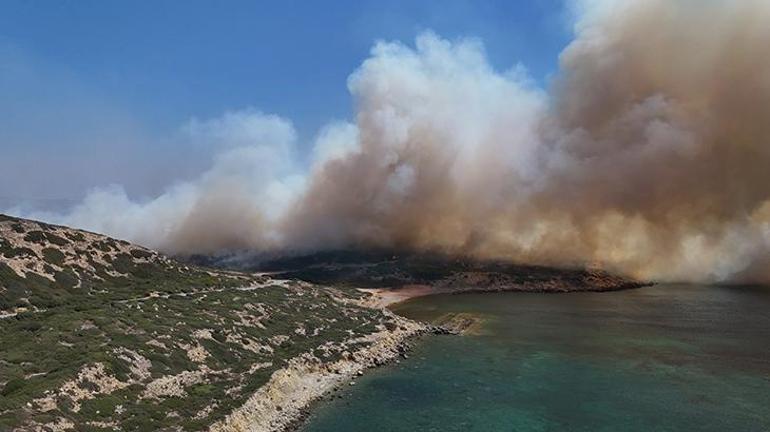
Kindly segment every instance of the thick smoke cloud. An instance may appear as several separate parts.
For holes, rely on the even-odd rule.
[[[625,0],[580,3],[574,40],[561,55],[559,72],[549,92],[535,86],[521,66],[501,73],[489,65],[480,42],[473,40],[447,41],[429,32],[418,37],[414,49],[399,43],[378,43],[347,84],[358,108],[354,124],[336,122],[318,133],[309,169],[296,162],[296,136],[288,121],[252,111],[230,113],[219,119],[189,124],[188,131],[197,139],[214,140],[225,146],[210,170],[195,181],[177,184],[155,200],[136,204],[117,188],[95,191],[69,215],[41,215],[48,219],[113,234],[174,253],[212,252],[224,249],[295,250],[356,246],[412,247],[554,265],[595,265],[643,278],[696,281],[770,281],[770,65],[770,3],[763,0],[718,1]]]
[[[82,202],[65,215],[46,213],[31,213],[24,216],[85,228],[123,238],[172,253],[215,253],[223,250],[266,249],[278,247],[278,235],[274,227],[288,204],[302,188],[303,179],[295,163],[296,134],[292,125],[284,119],[252,110],[227,113],[220,118],[206,121],[192,120],[181,129],[190,144],[205,147],[215,147],[219,150],[210,168],[196,179],[172,185],[160,197],[140,202],[131,201],[122,187],[115,185],[91,191]]]

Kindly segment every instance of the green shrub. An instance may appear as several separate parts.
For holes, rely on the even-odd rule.
[[[78,283],[79,280],[72,270],[66,269],[65,271],[61,271],[56,273],[54,277],[56,282],[58,286],[67,289],[75,287]]]
[[[64,238],[51,233],[44,232],[44,231],[35,230],[27,233],[24,238],[25,241],[42,244],[52,243],[58,246],[63,246],[69,244],[69,241]]]
[[[44,232],[42,231],[34,230],[36,231],[31,231],[26,234],[24,238],[25,241],[36,243],[44,243],[46,238]]]
[[[121,253],[116,256],[112,263],[114,270],[120,273],[129,274],[134,270],[135,266],[133,260],[131,256],[125,253]]]
[[[42,327],[42,326],[39,322],[35,321],[23,321],[19,323],[19,328],[20,330],[33,333],[39,331]]]
[[[22,378],[17,378],[11,380],[7,382],[0,393],[4,396],[8,396],[20,389],[24,387],[25,382]]]
[[[85,241],[85,238],[83,234],[79,232],[68,232],[64,234],[66,235],[65,236],[71,240],[81,242]]]
[[[46,238],[49,242],[58,246],[64,246],[70,243],[68,240],[64,238],[51,233],[46,233]]]
[[[45,261],[51,264],[53,264],[61,267],[64,263],[65,256],[60,250],[52,248],[44,248],[42,251]]]
[[[204,396],[210,394],[215,388],[212,384],[196,384],[190,388],[190,394],[197,396]]]
[[[93,244],[97,249],[98,249],[103,252],[111,252],[112,250],[109,243],[105,241],[98,241]]]
[[[152,257],[152,254],[146,251],[138,249],[134,249],[130,251],[130,254],[135,258],[148,258]]]
[[[21,247],[17,248],[12,246],[8,243],[1,239],[0,240],[0,254],[8,258],[13,258],[19,256],[28,256],[37,257],[34,251],[30,249],[25,247]]]

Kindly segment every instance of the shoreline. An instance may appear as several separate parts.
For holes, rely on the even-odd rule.
[[[243,405],[232,412],[224,419],[209,427],[210,432],[287,432],[297,430],[304,422],[308,416],[312,405],[345,385],[353,385],[356,378],[363,375],[365,370],[390,363],[406,353],[411,347],[410,341],[421,336],[444,333],[440,329],[431,325],[410,320],[397,315],[382,307],[383,312],[391,315],[398,325],[397,329],[380,331],[354,340],[358,341],[367,340],[371,345],[348,354],[341,359],[331,363],[324,363],[306,353],[290,360],[287,366],[273,373],[269,381],[255,392]]]
[[[486,294],[505,293],[556,294],[595,293],[606,293],[638,289],[656,285],[654,282],[631,282],[609,288],[567,289],[551,289],[535,286],[518,286],[512,287],[508,286],[494,287],[459,287],[450,288],[427,285],[406,285],[396,288],[359,288],[359,291],[368,293],[373,296],[365,301],[370,307],[390,310],[392,306],[415,298],[436,295]]]
[[[346,385],[354,385],[356,378],[364,374],[365,370],[389,364],[412,349],[410,341],[431,334],[461,334],[448,328],[411,320],[394,313],[389,309],[394,305],[413,298],[443,294],[519,292],[540,293],[566,293],[562,291],[520,289],[461,289],[450,290],[437,288],[429,285],[408,285],[396,289],[390,288],[359,289],[372,295],[361,302],[363,306],[380,310],[391,316],[399,326],[393,330],[384,330],[346,342],[367,340],[371,345],[353,352],[332,363],[324,363],[306,353],[290,360],[287,366],[273,373],[269,381],[255,392],[243,405],[209,428],[210,432],[293,432],[299,429],[309,417],[312,406]],[[633,284],[616,289],[578,290],[566,292],[608,292],[639,288],[653,284]]]
[[[371,294],[371,297],[365,301],[367,305],[373,308],[390,310],[391,306],[408,300],[414,298],[440,294],[441,292],[429,285],[407,285],[397,288],[359,288],[359,291]]]

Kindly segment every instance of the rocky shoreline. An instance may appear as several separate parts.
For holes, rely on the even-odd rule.
[[[355,379],[363,375],[365,370],[397,361],[400,356],[405,357],[415,339],[431,334],[462,334],[478,324],[478,318],[461,314],[449,316],[437,325],[413,321],[395,314],[388,309],[392,305],[414,297],[439,294],[486,293],[505,291],[546,292],[569,292],[558,289],[526,289],[506,287],[486,287],[482,289],[460,288],[449,289],[423,285],[413,285],[398,289],[361,289],[371,295],[368,299],[361,301],[362,305],[383,311],[393,319],[397,326],[392,330],[385,330],[360,338],[351,339],[346,343],[371,342],[368,346],[352,352],[345,352],[342,359],[326,364],[310,354],[305,354],[290,360],[288,366],[273,373],[269,381],[248,399],[246,403],[209,429],[212,432],[292,432],[298,430],[309,417],[313,405],[348,385],[355,385]],[[580,291],[611,291],[636,288],[647,285],[643,283],[628,283]]]
[[[409,358],[407,354],[413,349],[415,343],[421,338],[430,335],[455,335],[460,333],[442,326],[425,325],[425,330],[407,337],[397,346],[397,350],[392,357],[382,359],[374,365],[366,368],[374,368],[393,363],[399,363],[399,357],[405,359]],[[301,409],[295,420],[291,422],[283,429],[276,431],[285,432],[294,432],[299,430],[305,423],[312,413],[315,405],[326,399],[330,400],[336,397],[343,397],[339,392],[346,384],[351,386],[355,385],[355,378],[359,377],[364,375],[364,371],[360,369],[352,378],[349,382],[344,380],[338,385],[331,388],[324,394],[309,403],[308,405]]]
[[[453,332],[444,328],[417,322],[398,316],[386,310],[391,315],[398,326],[393,330],[384,330],[350,342],[371,342],[368,346],[353,352],[346,352],[340,360],[330,363],[324,363],[311,355],[305,354],[290,360],[288,366],[273,373],[269,381],[248,399],[246,403],[209,429],[213,432],[285,432],[295,430],[302,425],[309,414],[311,405],[346,385],[354,385],[356,377],[363,375],[365,370],[387,364],[405,355],[411,348],[411,343],[414,339],[430,334],[449,334]]]

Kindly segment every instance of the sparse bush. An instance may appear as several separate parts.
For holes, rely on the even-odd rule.
[[[135,266],[132,258],[129,254],[121,253],[116,255],[114,260],[112,262],[113,267],[117,272],[127,274],[131,273]]]
[[[69,241],[63,238],[52,233],[48,233],[43,231],[35,230],[27,233],[24,238],[25,241],[42,244],[44,245],[50,243],[59,246],[63,246],[69,244]]]
[[[67,289],[72,288],[76,286],[78,282],[78,278],[72,270],[66,269],[65,271],[57,272],[54,277],[55,280],[59,287]]]
[[[3,396],[8,396],[24,387],[24,379],[17,378],[9,381],[5,384],[3,388],[0,392]]]
[[[65,236],[71,240],[81,242],[85,241],[85,238],[83,234],[79,232],[68,232],[64,234],[66,235]]]
[[[35,321],[22,321],[19,325],[20,330],[33,333],[39,331],[42,327],[42,326],[39,322]]]
[[[53,264],[61,267],[64,263],[65,256],[60,250],[52,248],[46,248],[42,250],[45,261],[49,263],[49,264]]]
[[[142,258],[148,258],[152,257],[152,254],[146,251],[139,249],[131,249],[130,254],[135,258],[141,259]]]
[[[35,230],[36,231],[31,231],[26,234],[24,238],[25,241],[37,243],[43,243],[45,240],[45,233],[41,231]]]
[[[0,430],[21,430],[31,421],[45,424],[63,416],[75,422],[77,430],[90,431],[100,429],[86,422],[97,420],[114,421],[124,430],[202,430],[242,403],[292,357],[304,352],[311,352],[325,342],[336,342],[371,329],[376,312],[342,305],[325,289],[311,288],[301,296],[294,290],[277,286],[253,291],[210,291],[199,295],[195,291],[246,285],[257,279],[246,275],[236,278],[213,274],[194,266],[186,266],[170,261],[154,262],[152,253],[128,246],[129,253],[119,253],[117,240],[101,240],[77,245],[76,253],[89,263],[82,268],[66,262],[67,255],[55,247],[48,234],[74,242],[87,236],[68,230],[41,225],[41,230],[24,236],[45,244],[40,264],[55,280],[31,272],[22,277],[0,259],[0,308],[11,309],[16,305],[27,305],[26,298],[35,308],[0,322],[3,345],[0,351],[0,375],[10,381],[0,388]],[[68,397],[57,397],[57,410],[44,412],[24,408],[26,403],[71,381],[86,364],[103,363],[108,374],[124,382],[137,377],[131,370],[132,362],[119,359],[116,349],[129,348],[151,361],[150,373],[153,379],[201,368],[178,343],[200,344],[207,350],[206,365],[218,372],[207,376],[206,382],[185,388],[187,396],[157,400],[139,398],[146,383],[132,385],[81,403],[79,412],[73,412],[74,402]],[[271,318],[262,322],[267,326],[243,325],[238,313],[246,303],[264,305]],[[291,337],[273,352],[254,352],[244,345],[248,339],[262,344],[277,334]],[[323,337],[313,338],[294,335],[299,319],[307,330],[324,328]],[[191,295],[132,300],[150,292],[173,293],[187,292]],[[212,329],[214,340],[195,340],[190,329]],[[210,405],[213,399],[219,403],[206,418],[192,419],[194,415]],[[273,365],[247,374],[254,363],[268,361]],[[162,342],[165,347],[148,344],[151,339]],[[95,391],[95,385],[89,382],[81,386]],[[167,416],[172,411],[179,413],[179,417]],[[114,271],[121,272],[124,276],[109,275]],[[354,296],[343,291],[334,295]],[[115,412],[116,405],[122,405],[120,412]],[[243,343],[232,342],[231,335]],[[20,382],[11,379],[30,377]]]
[[[28,248],[24,247],[19,247],[17,248],[12,246],[8,243],[0,239],[0,254],[8,258],[13,258],[21,256],[26,256],[37,257],[34,251]]]

